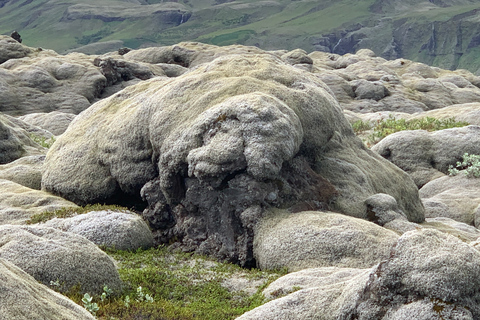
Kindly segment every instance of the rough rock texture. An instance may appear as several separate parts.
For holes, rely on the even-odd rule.
[[[390,252],[391,246],[395,244],[398,238],[396,233],[364,220],[329,212],[303,212],[286,215],[277,214],[264,219],[255,232],[254,253],[258,266],[262,269],[280,269],[285,267],[292,271],[310,268],[331,266],[353,268],[368,268],[387,258]]]
[[[165,74],[162,68],[154,65],[149,65],[133,61],[129,62],[122,60],[120,56],[108,57],[89,56],[79,53],[71,53],[67,55],[60,55],[50,50],[34,49],[26,47],[18,43],[16,45],[9,42],[11,38],[2,36],[0,42],[9,44],[0,49],[0,104],[0,111],[9,115],[18,116],[34,113],[48,113],[54,111],[77,114],[87,108],[105,94],[106,89],[118,83],[134,79],[146,79],[156,76],[161,76]],[[28,54],[28,57],[20,58]],[[22,59],[10,59],[16,57]],[[2,57],[7,60],[1,61]]]
[[[149,65],[142,63],[130,62],[122,59],[118,59],[110,57],[98,57],[93,60],[94,65],[100,68],[102,73],[106,78],[107,81],[106,86],[111,86],[123,81],[129,81],[135,79],[146,80],[156,76],[164,76],[165,74],[162,68],[156,65]]]
[[[265,51],[253,46],[248,46],[234,45],[225,47],[221,47],[195,42],[183,42],[176,45],[163,47],[154,47],[136,50],[132,50],[123,56],[125,60],[155,64],[165,63],[174,65],[174,64],[189,68],[193,68],[202,64],[210,62],[219,57],[234,54],[265,54]]]
[[[85,320],[91,320],[95,319],[89,312],[64,296],[54,291],[39,283],[32,277],[13,264],[4,259],[0,259],[0,299],[2,302],[0,305],[0,319],[16,319],[20,320],[41,319]]]
[[[46,192],[32,189],[8,180],[0,179],[0,225],[7,224],[24,224],[32,215],[41,213],[47,211],[52,211],[67,207],[77,207],[75,204],[62,198]]]
[[[75,114],[70,113],[66,113],[54,111],[47,113],[31,113],[27,115],[18,118],[25,122],[35,126],[39,127],[48,131],[57,136],[63,133],[67,128],[71,121],[75,118]]]
[[[335,101],[318,78],[286,64],[270,53],[256,54],[223,56],[183,75],[166,81],[161,78],[152,79],[130,87],[115,95],[99,102],[75,118],[67,130],[50,149],[45,162],[42,183],[43,188],[78,203],[113,201],[138,201],[139,192],[148,205],[143,215],[156,231],[157,241],[167,242],[175,236],[184,250],[192,250],[247,265],[253,264],[252,249],[253,229],[267,206],[289,208],[293,211],[324,208],[329,205],[349,215],[365,217],[367,209],[364,201],[368,196],[381,192],[392,195],[411,221],[423,222],[423,209],[415,186],[408,175],[364,147],[352,130]]]
[[[440,109],[430,110],[426,112],[422,113],[416,114],[411,115],[411,119],[428,117],[432,117],[438,119],[445,119],[454,118],[458,121],[462,121],[474,125],[480,126],[480,105],[479,101],[474,103],[459,104],[446,107]]]
[[[404,59],[400,59],[388,61],[373,54],[367,55],[360,51],[356,54],[347,54],[343,56],[316,52],[309,54],[313,61],[314,67],[312,71],[324,80],[339,100],[343,108],[360,114],[388,111],[401,112],[412,114],[459,104],[476,103],[480,100],[479,77],[465,70],[448,71]]]
[[[0,35],[0,64],[1,64],[10,59],[15,59],[22,58],[26,56],[31,53],[31,49],[8,36]]]
[[[438,217],[434,218],[426,218],[425,222],[421,224],[422,228],[430,229],[434,229],[454,236],[465,242],[469,242],[474,241],[480,237],[480,230],[471,225],[461,222],[456,221],[452,219],[443,217]]]
[[[347,268],[331,267],[325,267],[321,268],[310,268],[290,273],[274,281],[262,292],[268,301],[282,297],[299,290],[321,287],[326,287],[349,280],[354,277],[361,274],[369,273],[370,269]]]
[[[480,298],[477,277],[480,273],[480,253],[468,245],[454,237],[431,230],[407,232],[400,238],[397,244],[392,250],[392,256],[387,260],[374,269],[361,297],[356,303],[355,311],[349,311],[350,315],[359,319],[380,319],[390,311],[400,312],[396,308],[403,309],[408,308],[406,305],[415,301],[418,303],[427,299],[435,305],[449,305],[458,306],[459,312],[474,318],[480,317],[480,308],[476,302]],[[438,310],[443,317],[451,311],[451,307],[444,310]],[[422,311],[434,315],[439,307]],[[432,305],[426,304],[427,308]]]
[[[407,131],[398,132],[388,136],[371,148],[386,159],[390,161],[411,175],[418,187],[421,187],[430,181],[448,173],[448,169],[450,165],[455,165],[457,161],[461,160],[464,153],[475,154],[480,154],[480,126],[471,125],[466,127],[441,130],[442,131],[428,132],[423,130]]]
[[[0,179],[9,180],[16,183],[29,188],[39,190],[41,189],[41,174],[42,168],[45,157],[44,155],[40,155],[36,156],[30,156],[22,157],[14,161],[4,165],[0,165]]]
[[[340,313],[345,309],[350,307],[349,303],[353,305],[364,287],[369,278],[370,270],[359,269],[359,272],[352,272],[350,277],[347,275],[337,278],[335,274],[331,276],[316,280],[319,286],[315,287],[309,287],[299,290],[280,298],[271,301],[244,314],[236,319],[241,320],[295,320],[312,319],[327,320],[342,319]],[[299,279],[298,284],[290,283],[294,287],[302,287],[303,281]],[[323,280],[325,280],[325,285],[323,285]],[[278,281],[282,281],[281,277]]]
[[[480,204],[480,179],[474,178],[467,178],[462,170],[457,176],[447,176],[436,179],[424,185],[419,191],[420,196],[425,207],[425,216],[429,218],[440,217],[450,218],[457,221],[472,225],[474,224],[477,208]],[[478,222],[474,225],[478,226]]]
[[[47,138],[51,134],[36,127],[30,126],[22,121],[20,120],[0,113],[0,164],[4,164],[15,160],[23,156],[45,154],[47,150],[32,140],[32,135],[39,137],[43,137]]]
[[[364,201],[367,206],[368,219],[382,226],[394,220],[399,220],[408,221],[406,215],[399,208],[396,200],[392,196],[385,194],[380,193],[371,196]]]
[[[92,64],[89,57],[78,53],[62,56],[48,50],[36,51],[29,58],[21,59],[12,59],[0,65],[0,90],[2,97],[0,104],[0,111],[15,116],[24,115],[29,113],[58,111],[76,114],[87,108],[99,95],[105,86],[106,80],[99,70]]]
[[[53,228],[33,226],[2,225],[0,229],[0,257],[11,262],[32,276],[38,281],[48,285],[52,281],[57,281],[61,284],[60,290],[67,291],[78,284],[81,292],[96,293],[101,293],[104,285],[118,292],[121,282],[113,260],[96,246],[85,238],[74,234],[57,230]]]
[[[135,250],[142,248],[146,249],[153,246],[154,241],[152,233],[141,217],[132,212],[100,211],[93,211],[88,213],[79,215],[69,218],[55,218],[46,222],[41,226],[52,227],[67,232],[74,233],[83,236],[97,245],[118,250]]]
[[[273,300],[243,315],[237,319],[274,319],[278,320],[317,319],[327,320],[334,319],[357,319],[361,320],[374,319],[390,320],[425,319],[477,319],[480,315],[480,308],[477,301],[480,297],[480,252],[457,238],[434,230],[420,230],[405,233],[392,249],[389,257],[369,271],[348,277],[339,277],[338,282],[317,287],[302,289],[279,299]],[[292,281],[289,285],[295,286]],[[299,281],[300,287],[303,281]]]

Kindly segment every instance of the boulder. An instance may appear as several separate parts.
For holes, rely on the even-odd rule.
[[[439,109],[458,104],[477,103],[480,99],[479,79],[466,70],[458,70],[454,71],[444,70],[404,59],[399,59],[390,61],[370,55],[370,53],[362,52],[340,56],[331,54],[315,52],[309,55],[313,60],[314,67],[311,71],[322,77],[325,72],[330,79],[324,79],[327,84],[338,96],[341,106],[345,109],[361,113],[388,111],[412,113],[421,113],[433,109]],[[344,85],[332,75],[336,75],[347,81],[355,88],[355,95],[350,97],[345,94]]]
[[[141,82],[97,103],[76,117],[67,130],[50,149],[46,158],[42,180],[42,188],[78,203],[113,202],[130,206],[144,200],[148,206],[143,215],[155,231],[157,242],[168,243],[174,238],[183,250],[192,250],[245,265],[254,265],[252,253],[253,229],[268,207],[289,208],[293,211],[315,210],[329,207],[352,216],[367,217],[366,198],[380,192],[392,195],[409,220],[423,222],[423,208],[418,197],[418,190],[409,176],[365,147],[353,133],[350,125],[326,86],[315,76],[288,65],[271,53],[252,49],[252,53],[225,55],[175,78],[156,78]],[[251,49],[242,46],[244,52]],[[224,49],[235,51],[235,47]]]
[[[467,243],[477,240],[480,236],[480,230],[471,225],[461,222],[456,221],[452,219],[443,217],[437,217],[435,218],[427,218],[420,226],[427,229],[434,229],[442,232],[448,234],[452,235]]]
[[[0,64],[1,64],[10,59],[17,59],[25,57],[33,51],[30,48],[22,44],[10,37],[4,35],[0,35]]]
[[[356,302],[356,308],[342,313],[358,319],[381,319],[385,316],[388,320],[390,314],[398,314],[392,319],[407,319],[400,316],[407,309],[412,308],[412,302],[416,303],[414,308],[418,314],[420,308],[424,308],[421,313],[426,313],[434,318],[439,318],[434,314],[439,313],[440,318],[448,315],[454,309],[458,309],[458,313],[466,315],[473,319],[477,318],[480,314],[480,309],[476,302],[479,297],[480,292],[476,278],[480,273],[480,252],[455,237],[432,230],[421,230],[406,233],[398,240],[397,245],[393,248],[391,257],[374,268],[361,296]],[[447,308],[440,308],[447,305],[452,306]],[[432,305],[438,307],[431,309]],[[405,314],[415,314],[410,312]]]
[[[442,217],[448,218],[471,225],[474,225],[476,209],[480,204],[480,179],[466,177],[461,170],[456,176],[445,176],[431,181],[423,186],[419,191],[420,196],[425,207],[425,216],[429,218]]]
[[[153,246],[154,241],[152,233],[146,224],[140,216],[132,212],[121,212],[106,210],[108,211],[94,211],[68,218],[53,218],[40,226],[51,227],[83,236],[97,245],[102,247],[113,248],[119,250],[136,250],[141,248],[146,249]]]
[[[2,302],[0,305],[0,318],[5,319],[16,319],[20,320],[39,319],[90,320],[96,319],[86,309],[78,305],[64,296],[39,283],[31,276],[13,264],[4,259],[0,258],[0,299]]]
[[[382,226],[394,220],[401,220],[408,221],[408,220],[404,212],[399,209],[397,202],[392,196],[385,194],[380,193],[371,196],[366,199],[365,203],[367,206],[368,220],[376,223]]]
[[[133,50],[124,55],[124,59],[131,61],[143,62],[151,64],[157,64],[164,63],[178,65],[188,68],[193,68],[202,64],[210,62],[220,57],[235,54],[266,54],[266,52],[258,48],[253,46],[233,45],[221,47],[197,42],[183,42],[172,46],[160,47],[155,47]],[[268,53],[268,54],[278,56],[274,53]]]
[[[274,319],[278,320],[315,319],[331,320],[336,319],[390,319],[402,320],[413,319],[477,319],[480,315],[480,308],[477,302],[480,297],[480,252],[457,238],[434,230],[423,229],[408,232],[399,238],[396,244],[392,249],[388,258],[369,270],[347,273],[338,276],[334,273],[325,277],[326,281],[318,280],[318,287],[310,287],[302,289],[303,279],[299,278],[299,290],[286,296],[269,302],[246,313],[237,319],[241,320],[254,319]],[[288,286],[296,287],[294,281],[290,281]]]
[[[0,65],[0,90],[2,97],[0,104],[0,111],[13,116],[19,116],[31,113],[58,111],[77,114],[87,108],[100,94],[106,84],[106,79],[92,63],[90,57],[77,53],[61,56],[52,51],[43,50],[23,59],[12,59]]]
[[[377,81],[369,81],[362,79],[356,80],[350,82],[351,85],[354,91],[355,97],[358,99],[367,99],[374,100],[378,101],[389,95],[389,91],[381,82]]]
[[[277,299],[299,290],[314,288],[324,287],[326,288],[333,285],[347,281],[361,274],[369,273],[371,269],[344,268],[336,267],[324,267],[320,268],[311,268],[289,273],[286,275],[281,277],[270,284],[262,292],[267,300]]]
[[[32,215],[42,213],[48,211],[52,211],[68,207],[77,207],[75,204],[62,198],[43,191],[32,189],[9,180],[0,179],[0,225],[9,224],[24,224]]]
[[[291,288],[294,292],[274,300],[268,302],[248,312],[237,318],[237,320],[255,320],[259,319],[270,320],[292,320],[315,319],[328,320],[341,319],[341,312],[345,309],[353,308],[354,304],[369,278],[371,270],[357,269],[352,269],[336,268],[337,271],[330,274],[323,271],[328,268],[314,269],[313,273],[319,270],[319,277],[313,280],[314,275],[306,275],[305,278],[316,282],[314,287],[307,286],[303,289],[296,291],[294,290],[300,288],[304,285],[303,278],[301,275],[302,271],[286,276],[288,283],[285,287],[287,290]],[[279,289],[279,296],[283,293],[282,286]],[[297,280],[295,275],[300,273],[300,277]],[[278,281],[282,283],[283,279],[281,277]],[[268,292],[268,288],[264,291]]]
[[[31,113],[24,116],[18,118],[29,124],[39,127],[48,131],[57,136],[62,134],[67,128],[71,121],[75,118],[75,114],[70,113],[66,113],[55,111],[47,113]]]
[[[444,120],[453,118],[457,121],[462,121],[474,125],[480,126],[480,102],[475,102],[473,103],[459,104],[453,105],[439,109],[431,110],[424,112],[412,115],[411,119],[430,117],[438,119],[444,119]]]
[[[127,81],[135,79],[146,80],[156,76],[166,76],[162,68],[156,65],[147,64],[139,62],[132,62],[121,59],[117,59],[112,57],[98,57],[94,59],[93,64],[101,69],[102,74],[105,76],[107,81],[106,86],[111,86],[123,81]]]
[[[84,237],[52,228],[35,226],[1,225],[0,230],[0,257],[14,264],[32,276],[38,281],[47,285],[52,281],[58,281],[60,285],[59,289],[64,293],[77,286],[81,293],[100,294],[105,285],[117,292],[121,289],[121,281],[113,259]]]
[[[403,131],[392,134],[388,136],[372,147],[372,150],[393,163],[403,170],[410,174],[419,188],[427,183],[448,173],[448,169],[450,165],[455,165],[457,161],[461,160],[464,153],[475,154],[480,154],[480,126],[470,125],[465,127],[448,129],[432,132],[428,132],[423,130]]]
[[[301,49],[295,49],[281,56],[282,59],[287,63],[293,65],[303,64],[304,65],[311,65],[314,63],[313,62],[312,58],[307,55],[307,52]]]
[[[40,155],[36,156],[30,156],[22,157],[14,161],[4,165],[0,165],[0,179],[9,180],[16,183],[29,188],[39,190],[41,189],[41,184],[42,168],[45,157],[44,155]]]
[[[189,70],[188,68],[184,67],[180,66],[182,65],[163,63],[157,63],[156,65],[162,68],[164,72],[167,77],[177,77],[183,74]]]
[[[356,96],[351,85],[348,81],[343,78],[336,73],[332,72],[321,72],[316,74],[330,89],[333,93],[336,99],[340,102],[348,102]]]
[[[105,89],[116,85],[121,82],[127,82],[133,80],[143,80],[158,76],[165,76],[162,67],[135,61],[127,61],[114,52],[103,56],[89,56],[76,52],[65,55],[60,55],[51,50],[33,49],[24,46],[9,38],[0,38],[3,43],[0,53],[0,94],[2,98],[0,102],[0,112],[15,116],[20,116],[32,113],[48,113],[54,111],[77,114],[89,107],[92,103],[113,92]],[[11,59],[7,57],[25,57],[21,59]],[[1,62],[3,56],[6,60]],[[117,86],[116,91],[121,88]]]
[[[263,220],[255,231],[254,252],[258,267],[262,269],[276,269],[287,268],[292,271],[310,268],[326,267],[330,266],[346,268],[369,268],[387,258],[390,253],[391,246],[395,244],[398,238],[397,234],[368,221],[330,212],[301,212],[283,216],[278,213]]]
[[[43,132],[38,128],[34,128],[19,120],[0,113],[0,164],[8,163],[24,156],[46,154],[46,149],[32,140],[35,137],[43,138],[47,139],[49,132]]]

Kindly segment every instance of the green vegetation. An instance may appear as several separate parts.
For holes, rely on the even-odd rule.
[[[108,27],[92,34],[83,35],[82,37],[76,37],[76,41],[78,44],[85,45],[95,42],[97,42],[108,36],[112,34],[113,33]]]
[[[54,137],[48,138],[34,134],[35,133],[30,133],[29,136],[33,141],[41,146],[46,148],[50,148],[56,140]]]
[[[305,1],[201,0],[196,1],[186,0],[175,1],[189,11],[190,19],[161,19],[147,13],[141,16],[132,15],[135,11],[134,4],[117,0],[89,0],[56,2],[52,0],[39,0],[22,2],[6,1],[0,9],[0,34],[9,34],[14,30],[18,30],[27,46],[49,48],[62,52],[99,41],[122,40],[125,46],[137,48],[144,44],[172,45],[184,41],[199,41],[219,45],[242,44],[259,46],[265,49],[293,49],[300,48],[310,51],[316,50],[326,35],[338,35],[360,28],[362,47],[367,46],[379,54],[385,49],[385,45],[395,33],[410,30],[401,47],[405,58],[448,68],[466,68],[474,72],[478,70],[478,29],[475,23],[469,20],[480,6],[470,1],[459,1],[451,6],[443,7],[428,3],[404,2],[400,8],[393,2],[383,7],[381,12],[372,10],[378,0]],[[432,39],[432,24],[436,22],[434,52],[424,46]],[[148,4],[157,5],[168,2],[161,0],[147,0]],[[95,15],[89,15],[89,10],[95,6]],[[146,5],[138,5],[139,10],[144,10]],[[73,11],[69,6],[79,5]],[[332,48],[336,43],[329,43]]]
[[[31,216],[29,220],[27,220],[26,224],[32,224],[44,222],[50,220],[54,218],[65,218],[94,211],[111,210],[125,212],[130,209],[116,205],[93,204],[80,207],[67,207],[53,211],[47,211],[37,214]]]
[[[462,158],[463,160],[456,163],[456,166],[450,165],[448,170],[449,174],[453,176],[458,174],[462,170],[467,177],[472,178],[480,178],[480,155],[470,155],[467,153],[465,153]]]
[[[391,115],[388,119],[377,120],[375,123],[371,124],[360,119],[351,125],[356,135],[360,135],[368,131],[373,131],[366,137],[365,141],[368,146],[374,145],[390,134],[401,131],[408,130],[421,130],[434,131],[457,127],[462,127],[469,124],[466,122],[456,121],[455,118],[441,119],[437,119],[430,117],[409,120],[403,119],[397,119]]]
[[[87,297],[74,292],[66,295],[76,302],[83,305],[100,319],[108,320],[113,319],[131,320],[135,319],[182,320],[198,319],[207,320],[220,320],[233,319],[246,312],[260,305],[265,301],[261,291],[266,286],[286,272],[263,272],[255,269],[247,270],[231,264],[215,262],[209,258],[187,253],[174,253],[163,246],[155,249],[141,250],[136,252],[114,251],[106,252],[118,262],[120,275],[125,284],[123,292],[112,292],[104,289],[104,294],[99,296]],[[258,281],[259,287],[254,294],[249,294],[243,291],[230,291],[225,284],[231,278],[242,278],[252,281]]]
[[[242,44],[252,35],[256,33],[252,30],[240,30],[242,31],[238,31],[221,35],[212,38],[210,41],[212,44],[221,46],[223,45]]]

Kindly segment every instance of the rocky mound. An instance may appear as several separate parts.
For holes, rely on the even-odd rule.
[[[475,279],[480,270],[480,253],[471,246],[452,236],[446,235],[434,230],[424,230],[405,233],[392,248],[389,257],[368,271],[364,269],[313,270],[309,273],[302,271],[303,276],[287,275],[285,281],[279,280],[271,285],[280,294],[294,287],[301,289],[278,299],[272,301],[245,314],[237,319],[283,319],[287,320],[302,319],[454,319],[475,319],[480,316],[477,301],[480,291]],[[306,285],[305,276],[310,278]],[[265,291],[271,295],[272,290]]]
[[[345,56],[299,50],[267,52],[254,47],[234,46],[224,48],[196,43],[182,43],[174,46],[125,51],[99,56],[72,54],[62,56],[46,51],[26,50],[23,57],[9,59],[0,66],[14,81],[5,96],[24,86],[44,93],[22,97],[13,114],[28,113],[19,118],[0,114],[4,134],[1,142],[5,164],[0,165],[0,221],[3,240],[0,254],[45,283],[60,277],[69,285],[80,281],[90,293],[99,291],[106,280],[116,287],[121,285],[112,261],[93,244],[130,250],[153,245],[152,235],[143,218],[152,229],[156,243],[170,244],[170,248],[197,252],[245,266],[294,270],[317,268],[288,279],[267,290],[269,300],[287,294],[243,316],[247,319],[343,318],[347,319],[478,318],[476,281],[468,283],[466,274],[475,278],[480,264],[478,257],[478,179],[446,176],[448,166],[461,158],[464,152],[476,153],[477,125],[434,132],[411,131],[389,136],[370,151],[353,132],[349,122],[361,119],[374,122],[390,114],[411,119],[434,113],[443,118],[465,111],[463,120],[474,121],[480,105],[479,79],[466,71],[447,71],[403,60],[385,61],[368,50]],[[103,202],[129,205],[142,212],[142,216],[108,211],[94,212],[65,219],[55,219],[42,226],[11,226],[22,224],[33,214],[76,205]],[[74,87],[91,88],[79,95],[88,101],[73,113],[44,112],[45,103],[29,110],[39,96],[60,97],[70,90],[77,97]],[[78,70],[80,77],[57,79],[50,63]],[[45,74],[46,82],[19,81],[28,72]],[[86,98],[100,78],[103,89]],[[49,110],[64,110],[61,101],[49,104]],[[44,159],[50,137],[55,140]],[[80,275],[72,265],[85,266]],[[78,249],[96,257],[86,259]],[[91,269],[102,271],[96,279]],[[12,45],[12,52],[24,48]],[[57,267],[43,262],[51,259]]]
[[[77,320],[91,320],[95,319],[88,311],[56,292],[39,283],[32,277],[14,265],[5,260],[0,258],[0,298],[3,302],[0,306],[0,317],[3,319],[54,319]]]
[[[366,217],[365,198],[379,192],[392,194],[411,221],[423,222],[423,211],[416,188],[408,176],[364,147],[354,135],[340,108],[325,86],[318,78],[286,64],[274,55],[253,53],[222,56],[172,80],[154,79],[128,88],[118,94],[97,103],[78,116],[47,153],[42,180],[42,188],[78,203],[126,200],[138,201],[140,193],[148,205],[143,215],[157,232],[157,240],[163,242],[176,238],[184,249],[205,253],[246,265],[253,263],[252,244],[255,225],[268,207],[289,208],[294,211],[331,207],[353,216]],[[343,183],[353,179],[355,184]]]

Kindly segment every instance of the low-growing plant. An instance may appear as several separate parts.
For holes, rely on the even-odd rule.
[[[358,134],[371,129],[372,127],[372,126],[368,121],[358,120],[352,124],[352,127],[355,134]]]
[[[85,293],[82,299],[83,305],[84,303],[84,308],[88,311],[93,315],[96,316],[96,313],[99,309],[98,304],[91,301],[94,299],[87,293]]]
[[[50,220],[54,218],[65,218],[94,211],[110,210],[117,211],[125,212],[129,210],[128,208],[116,205],[91,204],[81,207],[65,207],[57,210],[51,211],[46,211],[36,214],[32,215],[29,220],[26,221],[27,224],[31,224],[40,223]]]
[[[103,288],[103,292],[100,297],[101,301],[104,302],[107,298],[108,297],[112,295],[113,293],[113,291],[105,285]]]
[[[139,302],[146,301],[151,303],[154,301],[152,296],[143,292],[143,289],[140,285],[137,289],[137,296],[136,301]]]
[[[376,121],[371,125],[367,122],[360,120],[354,123],[352,127],[356,135],[361,134],[369,130],[373,130],[373,132],[368,135],[365,142],[369,147],[377,143],[387,136],[396,132],[407,130],[419,130],[436,131],[450,128],[467,126],[470,123],[455,120],[455,118],[441,119],[430,117],[409,120],[403,119],[397,119],[391,115],[386,119],[381,119]]]
[[[61,287],[61,285],[58,279],[54,281],[52,279],[50,282],[50,286],[55,289],[57,289]]]
[[[43,147],[47,148],[47,149],[51,147],[56,140],[55,137],[45,138],[47,137],[37,135],[33,133],[30,133],[29,135],[32,140]]]
[[[462,157],[463,160],[456,163],[456,166],[450,165],[448,171],[449,175],[453,176],[459,174],[462,169],[466,177],[473,178],[480,178],[480,155],[472,155],[465,153]]]
[[[204,319],[209,320],[223,320],[234,319],[240,315],[264,303],[264,297],[261,292],[263,288],[286,272],[266,272],[253,269],[249,270],[243,269],[238,266],[226,263],[220,263],[208,258],[189,253],[173,252],[164,247],[160,247],[147,250],[139,250],[135,252],[119,251],[110,249],[106,252],[116,260],[119,268],[119,273],[125,285],[122,291],[111,296],[107,295],[106,299],[94,297],[91,302],[97,302],[99,309],[95,314],[101,320],[114,319],[130,320],[137,319],[184,320]],[[258,282],[260,285],[254,294],[241,291],[231,291],[223,284],[226,280],[240,275],[246,279]],[[83,301],[76,295],[68,296],[79,304]]]

